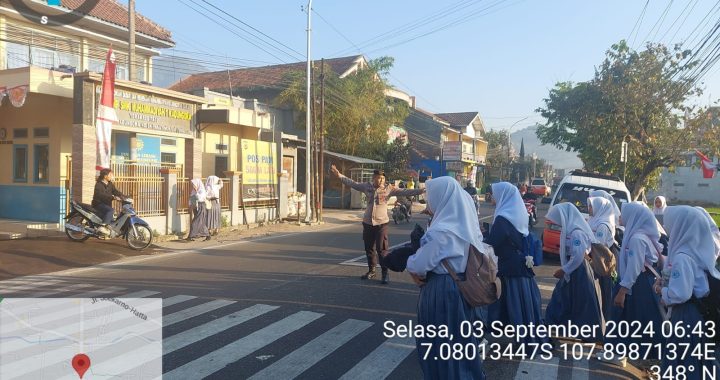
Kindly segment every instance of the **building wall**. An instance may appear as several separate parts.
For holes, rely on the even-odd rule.
[[[87,70],[101,72],[107,51],[110,46],[109,41],[99,38],[91,38],[67,33],[67,29],[52,29],[20,20],[0,15],[0,45],[0,70],[19,65],[24,66],[33,65],[46,68],[58,67],[62,64],[68,64],[75,67],[77,73]],[[135,66],[139,81],[151,81],[150,67],[153,53],[138,47],[136,54]],[[128,71],[128,59],[124,44],[115,44],[113,48],[118,64],[118,79],[127,79]],[[42,53],[30,54],[26,56],[17,55],[13,49],[18,47],[14,44],[36,47],[42,49]],[[6,56],[9,50],[14,57]]]
[[[671,173],[666,169],[661,173],[660,184],[659,188],[655,191],[650,192],[650,198],[659,195],[667,196],[669,204],[688,202],[697,203],[720,204],[720,173],[716,174],[715,178],[709,179],[704,179],[701,168],[680,167],[676,169],[675,173]]]
[[[0,167],[0,218],[26,219],[39,221],[58,222],[60,215],[64,214],[64,204],[61,200],[65,193],[66,159],[71,147],[72,109],[72,99],[30,93],[22,107],[17,108],[4,101],[0,107],[0,128],[5,128],[8,133],[6,141],[13,144],[0,144],[0,162],[5,162]],[[14,146],[23,145],[27,147],[27,181],[17,183],[14,178]],[[47,181],[37,180],[35,175],[38,164],[35,159],[37,145],[47,145],[49,149],[47,177]],[[14,138],[13,133],[16,128],[28,130],[28,138]],[[48,128],[49,137],[34,137],[35,128]]]

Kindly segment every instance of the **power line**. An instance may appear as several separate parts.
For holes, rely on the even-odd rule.
[[[627,40],[629,41],[633,34],[634,31],[635,33],[635,37],[632,42],[631,46],[635,47],[635,38],[636,40],[638,33],[639,35],[640,26],[644,17],[646,11],[649,4],[649,0],[647,0],[645,5],[642,10],[640,15],[633,28],[628,36]]]
[[[304,57],[304,54],[303,54],[272,37],[234,16],[225,11],[206,0],[201,0],[205,3],[223,13],[227,15],[235,20],[257,32],[276,43],[286,48],[295,53],[300,57]]]
[[[187,3],[183,0],[177,0],[182,4],[205,17],[217,25],[227,30],[243,40],[261,50],[267,54],[280,61],[284,63],[288,63],[276,55],[270,52],[266,49],[251,41],[249,39],[233,30],[222,24],[213,18],[209,16],[203,12],[195,8]],[[226,22],[228,21],[224,19]],[[188,1],[194,1],[190,0]]]
[[[661,15],[650,30],[645,38],[645,41],[650,41],[649,38],[657,26],[658,30],[653,38],[653,41],[656,36],[657,36],[657,32],[659,32],[660,28],[661,27],[663,22],[673,3],[673,0],[670,0],[667,6]]]

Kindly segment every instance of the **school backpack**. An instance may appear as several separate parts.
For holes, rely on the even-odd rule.
[[[511,239],[512,244],[515,248],[522,253],[524,257],[529,256],[533,258],[533,266],[539,266],[543,264],[543,257],[542,242],[530,231],[529,234],[522,238],[522,244],[523,246],[521,250]]]
[[[543,264],[543,255],[542,244],[540,240],[531,232],[524,239],[524,250],[525,256],[531,256],[533,259],[534,266],[539,266]]]
[[[704,321],[713,321],[717,324],[720,323],[720,280],[715,278],[706,270],[706,277],[707,277],[710,290],[706,297],[699,299],[695,299],[696,306],[698,307],[698,310],[702,316]],[[720,332],[716,331],[718,326],[716,326],[715,336],[710,338],[716,345],[720,345]]]
[[[590,257],[591,259],[590,266],[598,277],[604,277],[611,276],[615,270],[617,264],[615,255],[612,250],[603,244],[597,243],[591,243]]]
[[[497,267],[494,261],[489,257],[483,253],[479,252],[473,245],[470,245],[465,274],[465,279],[461,280],[445,258],[442,263],[456,283],[464,299],[470,306],[475,307],[489,305],[495,302],[499,299],[501,286],[497,273]]]

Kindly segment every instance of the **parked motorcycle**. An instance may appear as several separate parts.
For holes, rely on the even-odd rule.
[[[153,234],[147,222],[138,217],[132,206],[133,202],[132,198],[121,199],[122,203],[122,210],[116,219],[106,227],[103,227],[102,219],[98,215],[96,211],[91,205],[75,202],[74,200],[70,202],[71,211],[66,218],[65,227],[65,232],[69,239],[76,242],[82,242],[92,237],[103,239],[109,239],[120,237],[126,240],[128,246],[135,250],[142,250],[148,247],[152,242]]]
[[[408,206],[401,202],[396,202],[391,212],[392,214],[392,218],[395,224],[403,221],[410,222],[410,216]]]
[[[529,226],[533,226],[537,223],[536,204],[536,200],[528,199],[527,198],[524,202],[527,212],[528,212]]]

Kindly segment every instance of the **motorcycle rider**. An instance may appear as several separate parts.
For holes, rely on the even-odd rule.
[[[112,206],[112,201],[116,198],[125,198],[126,196],[118,190],[115,187],[113,183],[114,179],[113,173],[110,169],[106,168],[101,170],[94,189],[94,193],[92,203],[93,208],[97,211],[98,216],[102,218],[103,224],[98,230],[102,235],[109,235],[110,231],[108,225],[113,222],[114,210]]]
[[[470,180],[469,182],[468,180],[466,187],[463,189],[470,195],[474,198],[477,194],[477,189],[474,185],[474,181]]]

